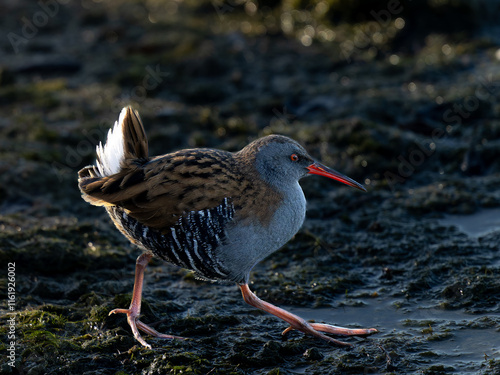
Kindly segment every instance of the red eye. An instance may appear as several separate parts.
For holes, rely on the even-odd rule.
[[[299,156],[296,154],[292,154],[290,157],[291,161],[296,162],[299,160]]]

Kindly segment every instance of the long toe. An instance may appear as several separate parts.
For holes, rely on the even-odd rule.
[[[137,331],[137,336],[134,332],[134,335],[135,339],[141,343],[144,347],[148,349],[152,349],[151,345],[146,342],[138,332]]]
[[[292,325],[283,331],[281,335],[285,335],[292,330],[296,329],[304,333],[309,334],[341,346],[352,346],[352,344],[337,340],[331,337],[325,335],[320,332],[325,332],[330,334],[346,336],[366,336],[377,333],[379,331],[373,328],[367,329],[352,329],[325,324],[319,323],[308,323],[305,325],[301,325],[296,327],[292,326]]]
[[[137,318],[137,312],[132,309],[115,309],[111,311],[110,311],[109,315],[113,314],[122,313],[126,314],[127,316],[127,320],[130,326],[135,339],[140,342],[143,346],[149,349],[152,349],[151,345],[150,345],[143,339],[138,330],[137,326],[137,322],[138,322],[142,324]]]
[[[152,349],[151,345],[146,342],[142,337],[138,329],[152,336],[163,339],[186,339],[178,336],[169,335],[160,333],[154,329],[140,321],[138,318],[137,313],[134,309],[115,309],[110,311],[109,315],[113,314],[122,313],[127,314],[127,320],[130,326],[135,339],[141,343],[145,348]]]
[[[122,313],[127,314],[127,315],[131,313],[132,312],[128,309],[113,309],[115,310],[111,310],[108,315],[109,316],[113,314],[117,314]]]
[[[336,335],[349,336],[366,336],[378,333],[378,330],[373,328],[365,329],[352,329],[325,324],[317,323],[309,323],[315,330],[332,334]]]
[[[148,334],[157,338],[166,339],[174,339],[187,340],[187,338],[171,335],[161,333],[137,319],[136,318],[136,322],[138,329]]]
[[[291,326],[284,330],[282,333],[283,336],[287,334],[289,332],[295,329],[296,329],[304,333],[324,340],[340,346],[353,346],[352,344],[337,340],[320,332],[320,331],[313,328],[311,323],[308,328],[304,329],[304,327],[295,327]]]

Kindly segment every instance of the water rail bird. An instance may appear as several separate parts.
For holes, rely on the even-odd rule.
[[[124,313],[135,337],[144,347],[152,348],[140,335],[139,330],[155,337],[173,339],[178,337],[161,333],[139,320],[145,267],[154,255],[176,265],[193,271],[198,277],[209,280],[233,281],[239,286],[244,300],[248,304],[285,320],[290,326],[282,334],[294,329],[339,345],[352,345],[325,335],[364,336],[376,333],[376,329],[348,329],[327,324],[311,323],[285,310],[259,299],[248,287],[250,272],[257,263],[279,249],[297,233],[305,220],[306,202],[299,180],[307,175],[314,174],[327,177],[364,191],[364,187],[353,180],[317,162],[295,141],[282,135],[272,135],[260,138],[235,153],[208,148],[186,149],[154,157],[148,156],[148,141],[138,112],[127,106],[122,111],[117,122],[109,131],[105,145],[98,144],[96,164],[80,169],[78,183],[84,199],[91,204],[104,207],[118,229],[134,244],[143,250],[136,263],[135,278],[131,304],[128,309],[114,309],[110,313]]]

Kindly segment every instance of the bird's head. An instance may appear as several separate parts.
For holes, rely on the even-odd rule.
[[[277,135],[266,136],[253,142],[241,151],[248,154],[253,154],[256,168],[262,178],[272,185],[278,187],[286,187],[291,183],[296,182],[307,175],[314,174],[330,178],[364,191],[367,191],[363,186],[350,178],[314,160],[301,145],[288,137]]]

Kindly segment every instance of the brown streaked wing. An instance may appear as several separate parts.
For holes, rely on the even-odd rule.
[[[115,205],[125,208],[130,216],[150,227],[164,232],[177,222],[178,218],[186,212],[214,208],[223,202],[224,198],[241,197],[242,190],[248,187],[244,177],[244,171],[238,171],[235,164],[231,153],[217,150],[197,149],[195,150],[184,150],[156,158],[143,165],[139,165],[132,161],[127,161],[120,172],[112,176],[100,178],[91,178],[81,181],[80,186],[83,192],[91,197],[90,202],[97,201],[102,205]]]

